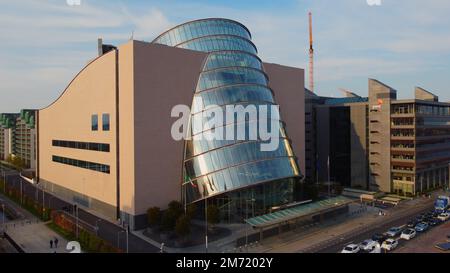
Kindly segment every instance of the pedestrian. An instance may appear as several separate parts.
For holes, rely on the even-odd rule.
[[[55,244],[55,248],[58,248],[58,244],[59,240],[55,237],[54,244]]]
[[[53,240],[50,240],[50,247],[52,250],[53,246]]]

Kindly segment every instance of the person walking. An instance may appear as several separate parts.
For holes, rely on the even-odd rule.
[[[58,244],[59,240],[55,237],[54,241],[55,247],[56,248],[58,248]]]
[[[50,240],[50,247],[52,250],[53,246],[53,240]]]

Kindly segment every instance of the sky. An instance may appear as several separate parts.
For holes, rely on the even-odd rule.
[[[78,0],[0,0],[0,113],[13,112],[28,108],[39,109],[51,104],[63,91],[76,74],[97,54],[97,38],[102,37],[105,43],[119,45],[129,40],[133,32],[136,40],[151,41],[162,32],[181,23],[199,18],[222,17],[237,20],[249,28],[261,58],[268,62],[303,68],[308,68],[308,11],[313,13],[315,60],[315,77],[316,93],[325,96],[341,96],[340,87],[364,96],[367,95],[368,78],[375,78],[396,89],[400,98],[412,98],[415,86],[420,86],[440,96],[441,101],[450,101],[450,0],[381,0],[381,5],[368,5],[367,0],[215,0],[80,0],[80,5],[68,5]]]

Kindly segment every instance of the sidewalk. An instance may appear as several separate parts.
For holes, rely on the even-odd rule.
[[[21,247],[24,252],[29,253],[69,253],[65,249],[68,241],[61,237],[57,233],[50,229],[42,222],[37,223],[33,222],[30,224],[18,225],[14,228],[10,227],[5,231],[11,238],[17,244]],[[50,240],[54,240],[56,237],[58,240],[58,248],[52,247],[54,248],[50,249]]]
[[[12,208],[20,215],[20,219],[12,220],[5,224],[5,231],[17,245],[18,245],[27,253],[55,253],[67,253],[65,246],[67,245],[67,241],[45,225],[46,224],[32,214],[4,196],[5,195],[0,194],[0,199],[11,208]],[[56,237],[58,240],[58,249],[50,249],[50,240],[54,240]]]

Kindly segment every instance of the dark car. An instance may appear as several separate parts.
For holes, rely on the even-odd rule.
[[[381,245],[388,237],[387,235],[379,233],[376,233],[378,234],[374,234],[372,237],[372,240],[375,241],[379,242]]]
[[[420,215],[416,217],[415,220],[417,222],[422,222],[423,221],[425,217],[422,215]]]
[[[414,219],[412,220],[411,220],[407,223],[407,227],[409,228],[413,228],[417,225],[418,221]]]
[[[428,226],[436,226],[440,224],[441,222],[441,221],[434,218],[432,219],[431,219],[428,221],[426,222],[430,225]]]

